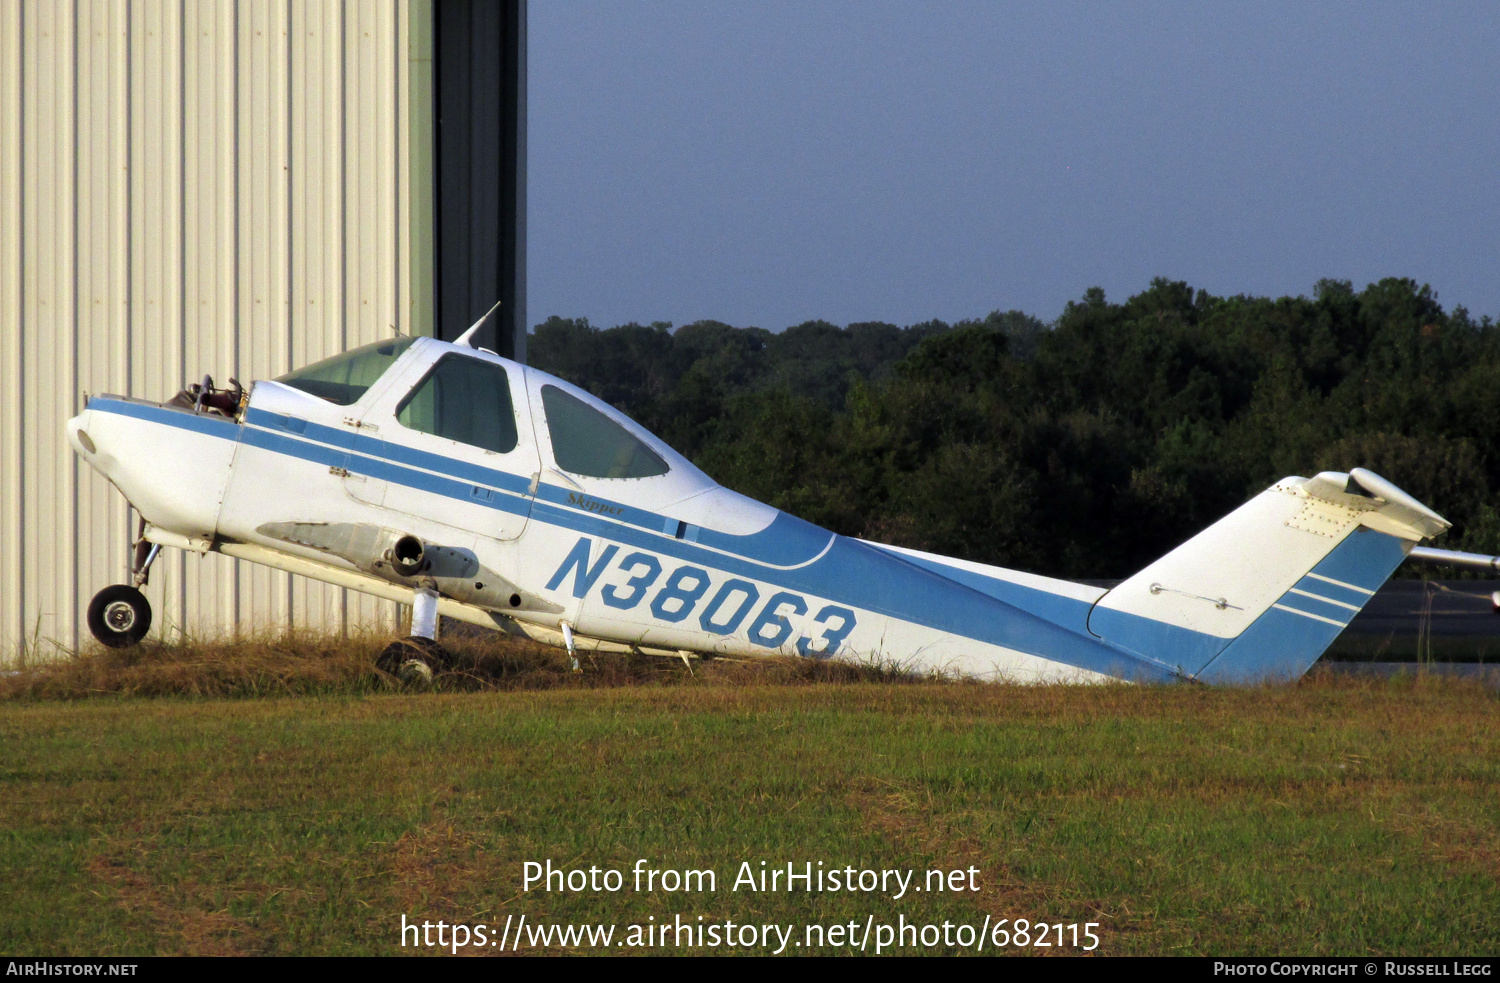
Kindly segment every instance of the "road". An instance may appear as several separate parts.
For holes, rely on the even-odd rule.
[[[1421,671],[1483,679],[1500,688],[1500,614],[1495,614],[1491,594],[1500,584],[1488,580],[1448,581],[1393,580],[1385,585],[1334,643],[1321,661],[1332,670],[1348,674],[1388,676],[1403,672]]]
[[[1494,613],[1491,592],[1500,587],[1500,581],[1437,581],[1393,580],[1380,589],[1364,610],[1353,619],[1346,631],[1349,635],[1418,636],[1426,626],[1433,637],[1500,638],[1500,614]]]

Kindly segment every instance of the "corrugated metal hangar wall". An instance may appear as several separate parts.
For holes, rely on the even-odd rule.
[[[209,372],[218,380],[266,378],[359,344],[403,333],[433,334],[437,314],[434,74],[435,11],[431,0],[237,0],[26,0],[0,4],[0,523],[0,655],[83,643],[87,602],[100,587],[126,581],[133,520],[121,495],[73,455],[62,429],[88,393],[111,392],[162,400]],[[336,628],[393,621],[394,605],[215,555],[200,558],[169,550],[154,566],[149,589],[159,636],[292,624]],[[524,50],[524,4],[507,4]]]

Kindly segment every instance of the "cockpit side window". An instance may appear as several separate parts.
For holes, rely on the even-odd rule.
[[[345,406],[356,403],[413,342],[414,338],[401,338],[371,344],[328,358],[279,377],[275,381],[304,391],[338,405]]]
[[[601,412],[555,386],[543,385],[541,391],[555,461],[562,470],[578,475],[605,478],[643,478],[667,474],[670,466],[658,455],[619,424]]]
[[[408,428],[500,453],[513,451],[519,442],[508,376],[501,366],[473,357],[449,354],[442,357],[400,403],[396,415],[398,421]]]

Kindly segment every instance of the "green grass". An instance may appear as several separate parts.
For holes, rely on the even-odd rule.
[[[559,671],[554,655],[508,647],[474,653],[446,692],[403,693],[365,668],[373,643],[329,644],[320,661],[300,648],[309,640],[270,641],[256,672],[213,664],[211,648],[142,650],[131,657],[100,653],[8,682],[0,708],[0,948],[13,953],[399,953],[399,917],[499,926],[507,918],[627,924],[674,918],[794,923],[882,920],[983,923],[985,917],[1100,923],[1101,954],[1490,954],[1500,942],[1500,697],[1478,686],[1424,679],[1383,682],[1313,678],[1295,686],[1253,689],[998,686],[901,681],[892,674],[797,663],[757,667],[603,660],[581,678]],[[742,861],[928,870],[979,867],[978,894],[756,894],[729,890]],[[720,878],[716,894],[634,893],[588,893],[521,892],[524,860],[628,870],[641,857],[657,868],[713,868]],[[141,692],[228,692],[240,698],[123,695]]]

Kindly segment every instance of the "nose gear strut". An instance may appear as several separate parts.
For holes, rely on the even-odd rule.
[[[160,544],[150,542],[145,537],[146,522],[142,516],[139,522],[136,541],[133,546],[133,560],[131,574],[132,585],[138,589],[148,584],[150,568],[162,550]]]

